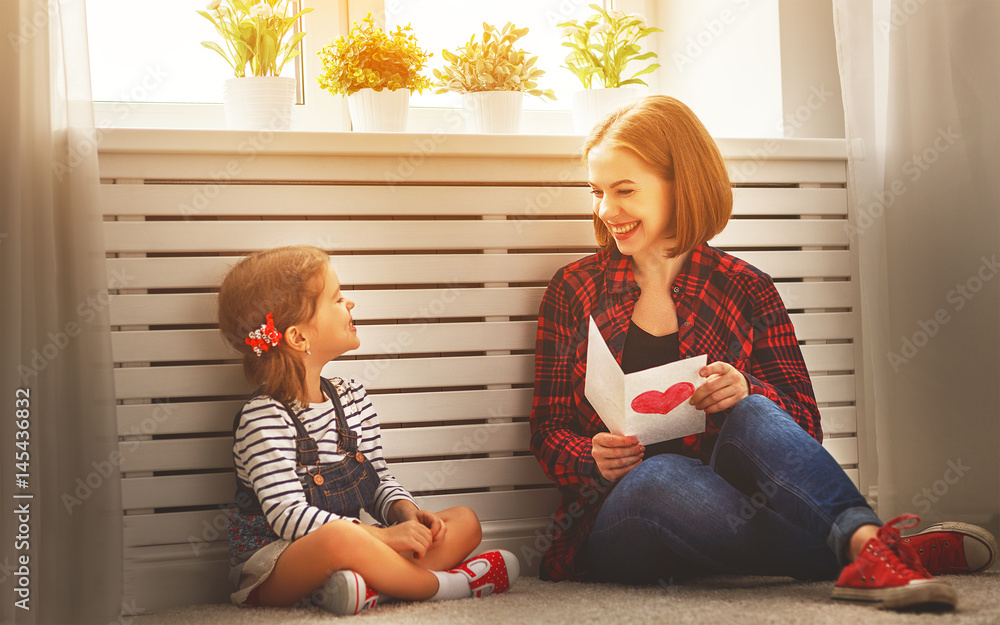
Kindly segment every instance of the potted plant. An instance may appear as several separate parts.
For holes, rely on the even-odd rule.
[[[514,44],[528,32],[528,28],[518,29],[509,21],[500,32],[495,26],[484,22],[481,41],[477,41],[475,35],[454,53],[443,49],[442,54],[446,64],[442,70],[434,69],[438,94],[453,91],[463,94],[464,107],[470,123],[470,130],[482,133],[514,133],[518,131],[524,94],[555,99],[554,91],[537,89],[537,79],[546,72],[535,67],[536,57],[531,57],[522,49],[515,48]]]
[[[565,60],[567,68],[580,80],[584,89],[574,94],[572,105],[576,130],[582,134],[589,132],[593,125],[609,112],[638,98],[642,92],[630,85],[649,86],[638,77],[649,73],[660,67],[658,63],[652,63],[636,71],[626,78],[626,66],[635,61],[643,61],[656,58],[656,53],[652,51],[642,53],[638,40],[656,32],[663,32],[660,28],[646,26],[640,16],[626,14],[618,10],[607,11],[598,5],[590,4],[596,13],[582,23],[572,20],[558,24],[567,40],[561,44],[571,49]]]
[[[291,122],[291,112],[295,101],[296,79],[279,76],[285,64],[300,53],[297,47],[305,32],[290,33],[296,20],[313,9],[307,8],[289,16],[289,0],[262,0],[256,4],[248,0],[212,0],[205,9],[197,12],[212,23],[223,40],[226,49],[211,41],[202,41],[203,46],[215,51],[224,58],[234,71],[235,78],[227,80],[224,86],[223,98],[226,112],[227,127],[245,129],[289,129]]]
[[[342,36],[323,47],[319,52],[323,66],[323,73],[317,77],[320,86],[333,94],[347,96],[352,125],[355,130],[372,131],[405,131],[410,95],[413,91],[421,92],[431,86],[430,78],[420,74],[431,54],[420,48],[410,26],[397,26],[395,32],[386,33],[376,25],[370,11],[360,24],[355,22],[348,36]]]

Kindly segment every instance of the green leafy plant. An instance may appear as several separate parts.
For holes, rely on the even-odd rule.
[[[318,53],[322,57],[323,73],[316,78],[321,87],[333,94],[349,95],[365,88],[394,91],[401,89],[420,92],[431,87],[430,78],[420,74],[431,54],[419,47],[411,26],[397,26],[395,32],[386,33],[376,26],[370,11],[360,24],[354,23],[348,37],[342,36],[323,47]]]
[[[255,4],[247,0],[212,0],[205,10],[196,11],[211,22],[223,39],[226,49],[211,41],[200,42],[203,46],[217,52],[230,64],[236,77],[246,77],[248,64],[250,76],[278,76],[286,63],[301,53],[296,48],[306,33],[302,32],[295,33],[286,39],[296,20],[313,9],[306,8],[293,15],[288,15],[291,0],[262,0]]]
[[[650,73],[661,66],[657,63],[653,63],[638,71],[627,79],[623,78],[626,66],[633,61],[641,61],[656,58],[655,52],[642,53],[637,40],[656,32],[664,32],[659,28],[646,26],[639,16],[626,14],[620,11],[607,11],[598,5],[592,4],[588,6],[597,12],[581,24],[574,20],[558,24],[568,40],[560,44],[571,49],[565,60],[567,68],[576,75],[585,89],[591,89],[596,76],[599,86],[609,88],[637,84],[647,85],[638,76]]]
[[[464,46],[453,52],[443,50],[442,55],[447,64],[442,70],[435,69],[433,73],[436,79],[437,93],[457,92],[462,93],[488,91],[521,91],[531,95],[556,99],[553,90],[538,90],[537,81],[545,72],[535,67],[537,56],[529,57],[523,49],[515,49],[514,44],[528,32],[528,28],[517,29],[513,24],[508,22],[501,32],[494,26],[484,22],[482,40],[478,42],[474,34]]]

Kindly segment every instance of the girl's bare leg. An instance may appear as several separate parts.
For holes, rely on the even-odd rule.
[[[270,576],[259,588],[260,604],[270,606],[290,606],[323,585],[335,570],[350,569],[360,574],[371,587],[396,598],[413,600],[428,599],[438,591],[438,580],[433,574],[402,556],[361,527],[348,521],[338,520],[328,523],[294,542],[280,555]]]
[[[454,568],[468,557],[480,544],[482,535],[481,525],[474,511],[466,507],[458,506],[441,511],[437,513],[447,527],[447,531],[442,542],[432,546],[422,558],[415,558],[413,552],[404,552],[404,556],[416,565],[427,570],[446,571]],[[372,585],[380,590],[383,589],[373,582]],[[387,590],[383,591],[391,595]]]

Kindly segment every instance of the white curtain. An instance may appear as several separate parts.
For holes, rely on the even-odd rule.
[[[834,14],[845,107],[854,220],[852,230],[859,252],[867,390],[864,399],[876,441],[861,451],[877,461],[877,508],[883,519],[908,511],[922,516],[925,521],[962,520],[1000,529],[1000,174],[1000,0],[834,0]]]
[[[93,123],[84,0],[3,0],[0,4],[0,70],[0,304],[0,511],[0,621],[7,623],[109,623],[117,620],[122,602],[122,524],[107,297],[98,195],[97,137]]]

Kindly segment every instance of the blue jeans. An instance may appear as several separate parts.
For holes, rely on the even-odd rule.
[[[803,579],[834,579],[846,563],[850,536],[863,524],[883,525],[834,458],[771,400],[753,394],[735,406],[723,424],[709,465],[677,454],[661,454],[644,460],[616,485],[603,504],[588,539],[586,554],[591,575],[595,580],[643,584],[717,573],[787,576]]]

